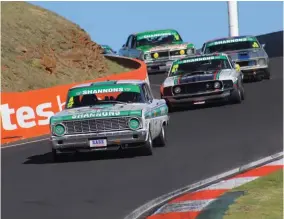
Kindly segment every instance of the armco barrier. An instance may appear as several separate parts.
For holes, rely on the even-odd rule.
[[[125,58],[113,56],[106,56],[107,59],[113,60],[126,67],[136,68],[135,70],[92,80],[84,82],[52,87],[50,88],[35,90],[24,92],[1,92],[1,106],[0,110],[1,114],[1,143],[3,144],[23,139],[35,137],[47,134],[49,133],[49,118],[56,113],[60,111],[64,108],[66,95],[69,88],[78,84],[98,81],[124,79],[128,79],[145,80],[149,83],[148,75],[146,66],[142,61]]]
[[[258,41],[262,44],[265,44],[265,49],[267,53],[270,58],[277,57],[282,57],[283,55],[283,31],[277,31],[279,32],[274,32],[257,36]]]

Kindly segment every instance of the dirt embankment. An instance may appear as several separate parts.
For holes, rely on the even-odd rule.
[[[49,87],[57,85],[84,81],[112,74],[131,70],[122,67],[115,63],[105,59],[101,53],[102,49],[97,43],[93,42],[88,34],[77,25],[54,13],[36,6],[23,2],[1,2],[2,10],[2,40],[1,47],[2,51],[1,64],[1,73],[2,87],[1,91],[6,92],[26,91],[29,90]]]

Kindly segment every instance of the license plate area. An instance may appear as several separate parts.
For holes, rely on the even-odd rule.
[[[89,146],[92,148],[98,148],[107,147],[107,139],[89,139]]]

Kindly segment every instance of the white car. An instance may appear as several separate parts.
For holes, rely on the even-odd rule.
[[[72,88],[68,91],[65,109],[51,117],[50,121],[52,153],[55,161],[58,160],[60,154],[70,152],[109,150],[116,150],[130,148],[141,148],[145,151],[147,155],[152,155],[152,145],[165,146],[165,129],[169,122],[168,109],[165,100],[159,99],[154,99],[150,87],[146,81],[122,80],[117,81],[112,81],[98,82],[80,85]]]
[[[217,54],[212,54],[189,57],[177,60],[173,63],[167,77],[161,86],[161,98],[165,99],[168,105],[169,110],[173,110],[175,106],[182,104],[204,104],[217,101],[228,101],[232,103],[240,103],[244,98],[244,88],[242,80],[242,74],[237,64],[233,63],[229,56],[223,53],[215,53]]]

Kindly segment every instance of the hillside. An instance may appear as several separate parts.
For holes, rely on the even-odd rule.
[[[115,63],[105,59],[101,53],[102,51],[100,46],[91,40],[89,35],[77,25],[52,12],[24,2],[1,2],[1,25],[2,30],[1,43],[1,77],[2,87],[1,91],[6,92],[26,91],[29,90],[49,87],[61,84],[66,84],[76,82],[81,82],[111,74],[129,70],[122,67]]]

